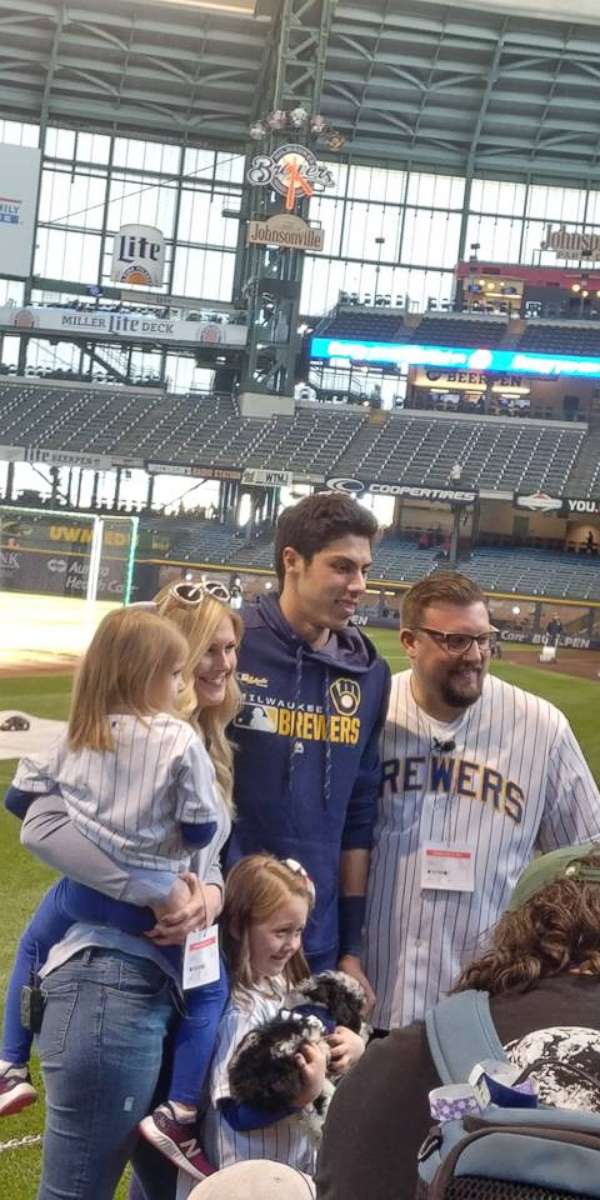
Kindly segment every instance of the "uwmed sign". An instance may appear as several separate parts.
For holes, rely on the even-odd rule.
[[[38,190],[40,166],[40,149],[2,144],[0,148],[0,267],[4,276],[28,277],[31,269],[35,212]]]

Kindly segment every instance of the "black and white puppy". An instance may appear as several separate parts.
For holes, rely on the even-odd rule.
[[[321,1042],[339,1026],[344,1026],[368,1040],[368,1031],[363,1015],[365,996],[359,984],[344,972],[328,971],[308,979],[294,989],[288,999],[288,1007],[267,1023],[246,1035],[230,1061],[229,1074],[232,1098],[237,1102],[275,1112],[284,1108],[292,1108],[303,1082],[296,1056],[305,1044]],[[305,1119],[312,1136],[319,1142],[328,1107],[335,1089],[333,1073],[329,1073],[323,1090],[313,1103],[303,1110]]]

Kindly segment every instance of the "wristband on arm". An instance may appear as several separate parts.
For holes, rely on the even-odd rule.
[[[339,956],[350,955],[360,957],[362,948],[362,934],[366,912],[366,895],[356,895],[354,896],[340,896],[338,903],[339,931]]]
[[[246,1104],[237,1104],[231,1097],[219,1100],[218,1106],[231,1128],[238,1132],[248,1132],[254,1129],[265,1128],[298,1113],[300,1109],[284,1106],[276,1111],[264,1109]]]

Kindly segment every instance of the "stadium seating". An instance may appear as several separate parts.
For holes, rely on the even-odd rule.
[[[502,550],[479,547],[468,563],[461,563],[461,570],[474,578],[485,590],[503,592],[586,600],[600,600],[600,563],[596,557],[584,557],[529,549],[506,549]]]
[[[544,353],[581,356],[595,356],[600,354],[600,330],[581,326],[571,326],[533,323],[527,325],[520,339],[518,346],[519,350],[536,351]]]
[[[333,318],[323,320],[314,332],[319,336],[336,336],[346,338],[358,338],[377,341],[394,342],[411,340],[411,330],[407,328],[399,315],[382,314],[372,310],[367,312],[361,311],[338,311]]]
[[[461,465],[461,485],[503,491],[528,491],[542,488],[554,495],[596,496],[600,494],[600,465],[593,448],[600,435],[587,435],[585,426],[564,426],[462,416],[415,413],[380,413],[378,423],[370,421],[368,411],[300,404],[294,416],[276,416],[264,421],[241,417],[236,401],[224,396],[152,395],[114,389],[83,390],[4,382],[0,384],[0,427],[4,444],[107,454],[173,463],[224,466],[295,470],[299,474],[339,475],[437,488],[447,488],[452,467]],[[581,473],[577,474],[577,459],[583,446],[585,458]]]
[[[600,600],[600,560],[596,557],[551,552],[529,548],[491,548],[478,546],[468,559],[460,562],[460,569],[478,582],[487,591],[584,600]],[[233,567],[273,569],[274,546],[271,539],[263,537],[246,542],[240,535],[214,521],[198,521],[191,525],[186,525],[171,535],[171,550],[165,557],[174,560],[202,563],[228,564]],[[445,562],[439,546],[421,550],[414,537],[388,535],[375,547],[372,580],[387,580],[399,583],[414,581],[436,569],[436,562],[442,570]]]
[[[424,317],[413,332],[412,341],[424,345],[473,346],[480,348],[492,348],[497,346],[507,332],[506,321],[499,319],[487,321],[479,319],[469,319],[434,317]]]

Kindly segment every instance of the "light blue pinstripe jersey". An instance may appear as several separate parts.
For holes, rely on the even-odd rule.
[[[179,872],[190,867],[192,855],[183,845],[180,823],[199,824],[215,821],[219,828],[226,818],[223,802],[218,794],[214,768],[201,736],[187,723],[164,712],[142,720],[128,713],[109,716],[115,746],[114,751],[70,750],[65,734],[45,757],[32,756],[20,760],[13,784],[26,791],[42,793],[60,788],[68,813],[80,832],[112,857],[129,865]]]
[[[285,1163],[310,1175],[314,1174],[316,1154],[315,1144],[300,1116],[293,1116],[265,1128],[242,1132],[235,1131],[221,1114],[218,1107],[219,1100],[230,1096],[229,1065],[232,1055],[246,1034],[278,1015],[285,1002],[285,983],[280,977],[276,995],[271,998],[258,989],[246,990],[233,996],[226,1009],[220,1025],[210,1078],[210,1106],[203,1127],[204,1148],[210,1161],[220,1168],[228,1166],[239,1160],[264,1159]]]

